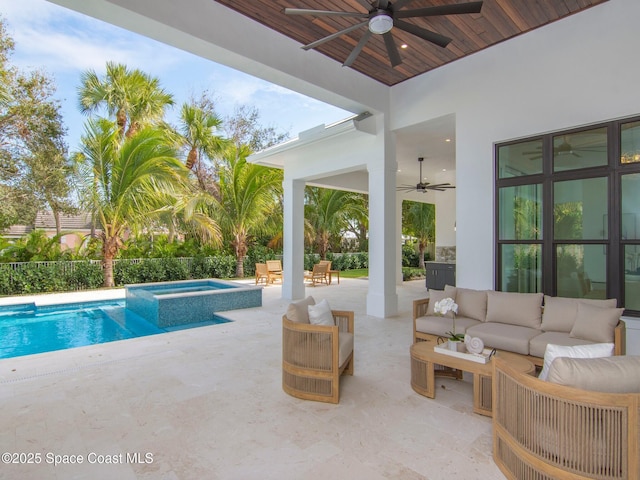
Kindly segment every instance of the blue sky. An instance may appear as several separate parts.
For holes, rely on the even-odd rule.
[[[218,114],[224,117],[231,114],[238,105],[254,106],[260,111],[260,124],[293,135],[323,123],[328,124],[352,115],[345,111],[191,54],[69,10],[42,0],[0,0],[0,12],[16,45],[11,63],[24,70],[41,69],[54,79],[58,89],[56,96],[61,102],[64,121],[68,131],[67,141],[70,150],[77,150],[85,118],[79,111],[77,105],[77,90],[82,72],[92,69],[101,74],[107,61],[123,63],[132,69],[137,68],[159,78],[162,87],[174,96],[177,106],[167,114],[167,120],[173,121],[182,103],[206,90],[216,99]]]

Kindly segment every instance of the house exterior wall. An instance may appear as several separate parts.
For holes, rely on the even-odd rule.
[[[640,16],[640,3],[636,0],[612,0],[560,21],[525,34],[393,87],[391,93],[391,126],[394,130],[452,113],[456,114],[456,207],[457,283],[461,286],[476,288],[494,288],[494,184],[493,145],[497,142],[629,116],[640,113],[640,64],[637,60],[637,20]]]

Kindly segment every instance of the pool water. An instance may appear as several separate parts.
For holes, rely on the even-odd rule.
[[[12,306],[0,306],[0,358],[6,358],[71,348],[132,338],[163,333],[175,330],[229,322],[229,320],[217,315],[211,320],[168,328],[158,328],[136,314],[125,308],[125,299],[91,302],[75,303],[47,306],[36,306],[32,303]]]

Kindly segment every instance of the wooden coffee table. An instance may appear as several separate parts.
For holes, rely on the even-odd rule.
[[[411,386],[416,392],[429,398],[435,398],[435,380],[434,365],[438,365],[468,372],[473,374],[473,388],[474,392],[473,411],[478,414],[492,416],[492,387],[493,365],[491,360],[485,364],[435,352],[433,342],[424,341],[411,345],[410,349],[411,361]],[[530,374],[536,371],[533,363],[519,355],[501,351],[496,354],[502,358],[508,358],[509,364],[522,372]]]

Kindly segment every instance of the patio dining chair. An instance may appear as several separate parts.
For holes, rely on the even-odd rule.
[[[280,280],[281,283],[283,279],[283,273],[282,264],[280,260],[267,260],[266,263],[270,278],[270,283],[273,283],[274,280]]]
[[[328,265],[325,263],[322,264],[320,263],[313,266],[313,270],[310,272],[305,272],[304,278],[308,281],[315,287],[317,283],[323,283],[328,285]]]
[[[263,283],[267,286],[270,282],[269,274],[266,263],[255,263],[255,282],[257,286],[259,283]]]

